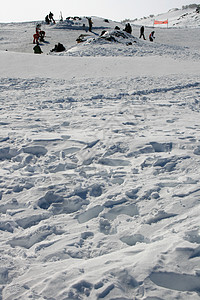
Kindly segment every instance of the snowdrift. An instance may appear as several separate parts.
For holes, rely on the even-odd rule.
[[[147,41],[142,41],[138,38],[133,36],[133,35],[120,30],[113,30],[109,31],[104,31],[97,37],[93,36],[93,37],[85,35],[85,41],[82,43],[75,46],[58,55],[83,56],[133,56],[137,57],[150,56],[167,56],[172,57],[175,59],[186,59],[190,58],[195,60],[200,58],[198,51],[192,51],[185,47],[170,45],[154,43]]]

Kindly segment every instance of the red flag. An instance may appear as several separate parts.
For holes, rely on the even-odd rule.
[[[160,21],[154,20],[154,24],[168,24],[168,20]]]

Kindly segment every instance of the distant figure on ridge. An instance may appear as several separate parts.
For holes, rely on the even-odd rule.
[[[139,38],[143,37],[144,40],[146,40],[144,33],[144,27],[143,25],[140,29],[140,37]]]
[[[63,19],[62,12],[60,12],[60,22],[63,22]]]
[[[53,17],[53,14],[50,10],[49,17],[50,23],[52,21],[55,25],[55,21]]]
[[[93,31],[92,30],[92,25],[93,23],[91,17],[87,17],[89,26],[89,32]]]
[[[45,21],[47,24],[50,24],[49,16],[47,15],[46,14]]]
[[[154,39],[155,39],[154,34],[156,32],[152,31],[149,36],[149,39],[152,43]]]
[[[124,32],[125,31],[130,34],[132,33],[132,29],[130,23],[127,23],[125,26]]]

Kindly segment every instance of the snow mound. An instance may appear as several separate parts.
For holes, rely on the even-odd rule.
[[[126,56],[124,57],[131,56],[137,57],[150,56],[154,56],[156,55],[161,56],[166,55],[175,58],[186,59],[191,58],[196,60],[200,58],[199,52],[193,51],[194,52],[189,51],[187,47],[163,44],[159,43],[152,43],[148,41],[144,41],[122,30],[110,30],[106,31],[104,30],[98,36],[94,35],[81,34],[77,40],[83,40],[83,42],[76,45],[72,47],[66,51],[61,53],[54,53],[51,55],[68,56]]]
[[[130,34],[124,31],[118,30],[113,30],[111,31],[102,31],[101,35],[98,38],[91,40],[91,43],[96,42],[104,43],[105,42],[111,42],[122,43],[128,45],[132,45],[130,44],[135,43],[139,40]]]

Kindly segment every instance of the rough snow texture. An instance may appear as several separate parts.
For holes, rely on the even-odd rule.
[[[104,41],[95,34],[93,40],[77,46],[76,51],[73,44],[82,31],[63,28],[45,27],[48,43],[42,45],[44,54],[38,55],[31,54],[33,45],[27,44],[27,32],[34,31],[34,23],[19,24],[0,24],[2,36],[0,43],[1,74],[0,97],[0,248],[1,257],[0,272],[0,300],[46,299],[51,300],[113,299],[134,300],[173,299],[198,300],[200,295],[200,231],[199,227],[200,165],[200,104],[199,41],[193,42],[193,29],[185,36],[180,28],[176,31],[184,40],[175,40],[173,30],[160,29],[161,42],[158,37],[155,44],[138,40],[138,27],[133,28],[133,36],[126,38],[132,45],[121,42]],[[60,56],[46,55],[56,40],[67,46],[67,51]],[[21,37],[20,43],[11,39],[20,31]],[[129,55],[136,48],[136,55]]]

